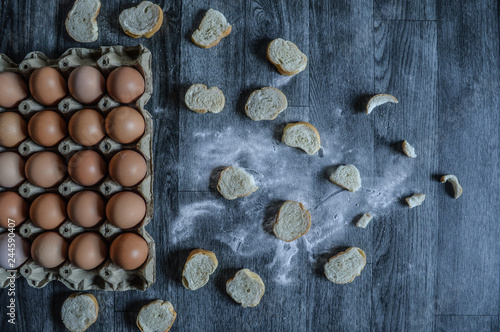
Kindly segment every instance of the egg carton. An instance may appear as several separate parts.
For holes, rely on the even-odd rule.
[[[0,54],[0,72],[7,71],[15,72],[21,75],[27,80],[33,71],[41,67],[54,67],[67,79],[71,71],[77,67],[84,65],[94,66],[102,72],[106,78],[113,69],[123,66],[131,66],[140,71],[145,80],[145,92],[133,105],[127,104],[140,112],[145,120],[145,133],[137,143],[123,145],[106,136],[99,144],[90,148],[100,153],[108,163],[114,154],[121,150],[130,149],[141,153],[146,160],[147,168],[146,176],[137,186],[124,188],[109,177],[96,186],[84,187],[74,182],[68,177],[56,188],[40,188],[26,181],[15,189],[29,202],[45,192],[57,192],[68,200],[73,195],[82,190],[99,191],[107,200],[115,193],[125,190],[131,190],[141,195],[146,201],[146,215],[139,225],[131,229],[123,230],[106,221],[93,228],[83,228],[67,220],[57,229],[62,236],[70,241],[80,233],[88,231],[99,232],[107,241],[109,246],[114,238],[124,232],[137,232],[146,240],[148,247],[148,259],[140,268],[132,271],[126,271],[113,264],[109,258],[97,268],[92,270],[84,270],[77,267],[68,260],[56,269],[49,269],[39,266],[30,258],[18,270],[31,286],[38,288],[43,287],[53,280],[58,280],[72,290],[108,290],[112,291],[133,290],[147,290],[156,280],[155,263],[155,243],[144,227],[153,219],[153,167],[152,144],[153,127],[151,114],[144,108],[153,91],[150,50],[141,45],[135,47],[113,46],[104,46],[97,49],[75,48],[69,49],[57,59],[50,59],[40,52],[30,52],[18,66],[4,54]],[[69,96],[65,98],[55,107],[47,107],[39,104],[31,96],[20,103],[17,110],[28,120],[35,112],[42,110],[55,110],[67,119],[78,110],[88,108],[99,110],[105,117],[114,107],[123,106],[106,94],[94,105],[81,104]],[[75,153],[83,149],[89,149],[76,143],[69,136],[55,147],[47,148],[39,145],[29,138],[20,144],[18,148],[8,149],[0,147],[0,151],[5,150],[16,150],[25,158],[39,151],[50,151],[57,152],[67,161]],[[27,220],[17,229],[22,237],[32,240],[44,230]],[[0,286],[4,288],[10,284],[9,273],[0,267]],[[0,227],[0,233],[6,230]],[[0,107],[0,112],[6,111]]]

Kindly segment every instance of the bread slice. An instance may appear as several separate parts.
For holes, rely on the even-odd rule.
[[[265,285],[259,275],[245,268],[238,271],[233,278],[228,280],[226,284],[226,292],[232,297],[235,302],[240,303],[243,308],[257,306],[265,292]]]
[[[186,93],[185,98],[185,102],[187,107],[191,110],[197,113],[203,114],[208,112],[213,113],[218,113],[222,111],[225,105],[225,99],[224,95],[221,90],[216,87],[213,87],[207,90],[207,86],[202,84],[195,84],[190,87]]]
[[[410,208],[412,208],[421,205],[425,199],[426,195],[421,193],[418,193],[411,196],[412,197],[408,197],[407,196],[406,201]]]
[[[405,140],[402,145],[403,153],[407,156],[411,158],[416,158],[417,156],[415,152],[415,150],[413,146],[412,146]]]
[[[258,188],[255,184],[254,177],[243,169],[242,168],[230,166],[224,169],[221,173],[218,181],[217,188],[221,195],[227,199],[232,200],[241,197],[247,196],[256,191]]]
[[[389,94],[380,94],[373,96],[368,102],[366,108],[366,114],[370,114],[373,110],[376,107],[389,102],[392,103],[398,103],[398,100],[393,96]]]
[[[332,173],[330,177],[330,181],[352,192],[358,191],[361,187],[361,180],[359,170],[353,165],[342,165],[337,168],[335,172]]]
[[[276,66],[280,74],[290,76],[294,75],[302,71],[306,68],[307,64],[307,56],[299,50],[299,48],[292,42],[277,38],[271,42],[268,46],[267,51],[267,56],[268,60]]]
[[[356,277],[360,275],[366,264],[366,257],[365,253],[362,249],[355,247],[350,247],[344,252],[342,252],[330,258],[330,259],[325,265],[325,274],[328,280],[337,284],[343,284],[352,282]]]
[[[280,90],[270,87],[264,87],[264,88],[254,91],[250,96],[245,106],[245,112],[253,121],[270,120],[274,120],[278,114],[284,111],[288,105],[286,97]]]
[[[119,22],[124,32],[129,36],[135,38],[144,37],[149,38],[159,30],[163,22],[163,11],[161,7],[149,1],[143,1],[136,6],[123,10],[119,16]]]
[[[462,193],[462,188],[458,181],[458,178],[454,175],[445,175],[441,177],[441,182],[444,183],[449,182],[452,184],[454,192],[454,198],[456,199],[460,197]]]
[[[86,293],[73,293],[65,300],[62,306],[61,311],[62,320],[65,326],[69,331],[76,332],[82,332],[86,330],[97,320],[99,308],[97,300],[92,294]]]
[[[66,29],[69,35],[75,40],[82,43],[87,43],[96,41],[98,37],[98,27],[96,19],[99,13],[101,5],[100,0],[76,0],[66,19],[65,24]]]
[[[319,133],[315,127],[309,123],[305,122],[299,122],[295,123],[287,124],[283,131],[282,141],[289,146],[299,148],[306,152],[307,154],[312,155],[318,152],[321,146],[321,142]]]
[[[175,320],[177,315],[171,303],[167,301],[159,300],[155,300],[150,303],[142,307],[137,317],[136,323],[139,329],[143,332],[164,332],[169,331]]]
[[[370,223],[373,218],[373,216],[368,213],[366,213],[357,221],[356,226],[360,228],[366,228],[369,223]]]
[[[291,201],[286,201],[281,206],[274,225],[273,227],[273,231],[276,237],[286,242],[290,242],[304,235],[309,231],[311,224],[311,217],[309,212],[302,203]]]
[[[200,47],[205,48],[209,48],[214,46],[219,43],[222,38],[227,36],[231,31],[232,27],[227,21],[224,15],[218,11],[213,9],[209,9],[206,13],[201,22],[198,29],[192,34],[192,40],[194,44]]]
[[[204,286],[208,281],[210,276],[216,269],[218,265],[218,261],[214,253],[210,251],[202,249],[194,249],[189,255],[185,264],[182,275],[182,283],[184,287],[191,290],[195,290],[200,288]]]

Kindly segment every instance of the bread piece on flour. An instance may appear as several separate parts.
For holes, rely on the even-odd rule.
[[[270,120],[274,120],[278,114],[284,111],[288,105],[286,97],[280,90],[270,87],[264,87],[264,88],[254,91],[250,96],[245,106],[245,112],[253,121]]]
[[[422,193],[417,193],[408,198],[407,196],[406,201],[410,208],[412,208],[421,205],[425,199],[426,195]]]
[[[86,293],[73,293],[65,300],[62,306],[61,311],[62,320],[65,326],[69,331],[76,332],[82,332],[86,330],[97,320],[99,308],[96,298],[92,294]]]
[[[286,125],[283,132],[282,141],[289,146],[299,148],[306,152],[307,154],[312,155],[318,152],[321,146],[321,142],[319,133],[315,127],[309,123],[305,122],[298,122],[296,123],[291,123]]]
[[[124,32],[129,36],[135,38],[144,37],[149,38],[159,30],[163,22],[163,11],[161,7],[149,1],[143,1],[136,6],[123,10],[119,16],[119,22]]]
[[[87,43],[96,41],[98,37],[98,27],[96,19],[99,13],[101,5],[100,0],[76,0],[66,19],[65,24],[66,29],[69,35],[75,40],[82,43]]]
[[[299,48],[292,42],[277,38],[271,42],[268,46],[267,51],[267,57],[269,61],[275,65],[280,74],[290,76],[294,75],[302,71],[306,68],[307,64],[307,56],[299,50]]]
[[[191,38],[194,44],[200,47],[205,48],[209,48],[214,46],[219,43],[222,38],[227,36],[231,31],[232,27],[227,21],[224,15],[218,11],[213,9],[209,9],[206,13],[201,22],[198,29],[193,33]]]
[[[325,265],[325,274],[328,280],[337,284],[343,284],[352,282],[356,277],[360,275],[366,264],[366,257],[365,253],[362,249],[355,247],[350,247],[344,252],[342,252],[330,258],[330,259]]]
[[[159,300],[155,300],[150,303],[142,307],[137,317],[136,323],[139,329],[143,332],[164,332],[169,331],[175,320],[177,315],[171,303],[167,301]]]
[[[359,171],[354,165],[341,165],[332,173],[330,177],[330,181],[352,192],[358,191],[361,187],[361,179]]]
[[[214,253],[210,251],[202,249],[195,249],[189,254],[182,273],[182,283],[185,288],[192,290],[198,289],[204,286],[208,281],[210,276],[216,269],[218,265],[218,261]]]
[[[186,93],[185,98],[185,102],[187,107],[191,110],[197,113],[203,114],[208,112],[213,113],[218,113],[222,111],[225,105],[225,99],[224,95],[221,90],[216,87],[213,87],[207,90],[207,86],[202,84],[195,84],[190,87]]]
[[[265,292],[265,285],[259,275],[245,268],[238,271],[235,276],[227,281],[226,288],[227,293],[232,297],[234,301],[241,304],[243,308],[257,306]]]
[[[398,103],[398,100],[393,96],[389,94],[380,94],[373,96],[368,102],[366,108],[366,114],[370,114],[373,110],[375,108],[378,106],[382,105],[389,102],[392,103]]]
[[[311,224],[311,217],[309,212],[302,203],[293,201],[287,201],[282,204],[279,210],[275,223],[273,227],[273,231],[276,237],[286,242],[290,242],[304,235],[309,231]]]
[[[415,152],[415,150],[413,146],[412,146],[405,140],[402,145],[402,149],[404,154],[409,157],[412,158],[416,158],[417,156]]]
[[[230,166],[224,169],[221,173],[218,182],[217,188],[221,195],[227,199],[232,200],[241,197],[247,196],[256,191],[258,188],[255,184],[254,177],[243,169],[242,168]]]
[[[368,213],[366,213],[357,221],[356,226],[360,228],[366,228],[373,218],[373,216]]]
[[[462,188],[460,184],[459,183],[458,178],[454,175],[445,175],[441,177],[441,182],[444,183],[449,182],[452,184],[454,192],[454,198],[456,199],[460,197],[462,193]]]

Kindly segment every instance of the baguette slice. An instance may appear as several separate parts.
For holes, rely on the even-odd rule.
[[[124,32],[129,36],[135,38],[144,37],[149,38],[159,30],[163,22],[163,11],[161,7],[149,1],[143,1],[136,6],[123,10],[119,16],[119,22]]]
[[[408,197],[407,196],[406,201],[410,208],[412,208],[418,206],[422,204],[426,197],[426,195],[421,193],[418,193],[411,196],[412,197]]]
[[[265,285],[259,275],[245,268],[238,271],[235,276],[227,281],[226,288],[227,293],[232,297],[234,301],[241,304],[243,308],[257,306],[265,292]]]
[[[65,326],[69,331],[76,332],[82,332],[86,330],[97,320],[99,308],[97,300],[92,294],[86,293],[73,293],[65,300],[62,306],[61,311],[62,320]]]
[[[441,177],[440,181],[443,183],[449,182],[452,184],[454,191],[454,198],[457,199],[461,196],[462,192],[462,188],[460,184],[459,183],[458,178],[454,175],[445,175]]]
[[[227,21],[224,15],[218,11],[213,9],[209,9],[206,13],[201,22],[198,29],[192,34],[192,40],[194,44],[200,47],[205,48],[210,48],[218,44],[222,38],[227,36],[231,31],[232,27]]]
[[[335,172],[334,171],[330,177],[330,181],[352,192],[358,191],[361,187],[361,180],[359,170],[353,165],[342,165],[337,168]]]
[[[225,99],[224,95],[221,90],[216,87],[213,87],[207,90],[207,86],[202,84],[195,84],[190,87],[186,93],[185,98],[185,102],[187,107],[191,110],[197,113],[202,114],[209,112],[212,113],[218,113],[222,111],[224,107],[225,103]]]
[[[330,259],[325,265],[325,274],[328,280],[337,284],[343,284],[352,282],[356,277],[360,275],[366,264],[366,257],[365,253],[362,249],[355,247],[350,247],[344,252],[342,252],[330,258]]]
[[[360,228],[366,228],[369,223],[370,223],[373,218],[373,216],[368,213],[366,213],[357,221],[356,226]]]
[[[98,37],[98,27],[96,19],[99,13],[101,5],[100,0],[76,0],[66,19],[65,24],[66,29],[69,35],[75,40],[82,43],[87,43],[96,41]]]
[[[415,150],[413,146],[412,146],[405,140],[402,145],[403,153],[407,156],[411,158],[416,158],[417,156],[415,152]]]
[[[311,217],[309,212],[302,203],[291,201],[285,201],[280,209],[273,227],[273,231],[276,237],[286,242],[290,242],[304,235],[309,231],[311,224]]]
[[[139,329],[143,332],[164,332],[169,331],[175,320],[177,315],[171,303],[167,301],[159,300],[155,300],[150,303],[142,307],[137,317],[136,323]]]
[[[249,195],[257,190],[258,188],[255,184],[254,177],[241,168],[231,166],[224,169],[221,173],[218,182],[217,188],[220,193],[224,197],[229,200],[233,200],[240,197],[244,197]]]
[[[306,68],[307,64],[307,56],[299,50],[299,48],[292,42],[277,38],[271,42],[268,46],[267,51],[267,56],[268,60],[276,66],[280,74],[290,76],[294,75],[302,71]]]
[[[392,103],[398,103],[398,100],[393,96],[389,94],[380,94],[373,96],[368,102],[366,108],[366,114],[370,114],[373,110],[375,108],[379,106],[389,102]]]
[[[194,249],[189,255],[185,264],[182,275],[182,283],[184,287],[191,290],[195,290],[200,288],[204,286],[208,281],[210,276],[216,269],[218,265],[218,261],[214,253],[210,251],[202,249]]]
[[[308,154],[313,155],[318,152],[321,146],[321,142],[319,133],[315,127],[309,123],[305,122],[299,122],[295,123],[287,124],[283,131],[282,141],[289,146],[294,147],[300,148]]]
[[[250,96],[245,106],[245,112],[253,121],[270,120],[274,120],[278,114],[284,111],[288,107],[286,96],[278,89],[270,87],[264,87],[264,88],[254,91]]]

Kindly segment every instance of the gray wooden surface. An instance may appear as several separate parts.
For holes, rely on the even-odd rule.
[[[137,310],[154,298],[172,301],[178,315],[172,331],[499,331],[500,284],[499,199],[500,84],[499,3],[493,0],[462,1],[442,0],[230,1],[172,0],[159,2],[166,14],[162,29],[150,39],[135,40],[123,34],[117,20],[120,11],[139,1],[102,1],[98,41],[84,46],[68,38],[63,23],[73,1],[1,1],[0,5],[1,50],[17,62],[34,49],[56,58],[69,47],[142,43],[153,52],[154,95],[147,107],[154,117],[155,219],[147,228],[157,247],[157,283],[145,292],[94,292],[101,306],[98,320],[88,331],[134,331]],[[17,283],[18,318],[15,330],[5,321],[6,291],[0,291],[0,331],[58,331],[64,328],[60,320],[60,306],[71,291],[55,282],[42,289],[31,289],[21,278]],[[311,211],[313,223],[309,234],[286,245],[268,231],[280,203],[289,199],[302,201]],[[329,257],[350,245],[364,248],[369,262],[359,278],[349,285],[333,285],[322,275],[322,267]],[[273,122],[253,122],[243,114],[245,102],[252,90],[265,86],[279,87],[288,97],[290,107]],[[182,267],[190,250],[201,247],[216,252],[220,265],[205,288],[192,292],[184,289],[180,282]],[[225,281],[244,266],[258,273],[266,284],[266,293],[258,307],[242,309],[225,294]],[[277,36],[293,41],[309,58],[307,70],[291,78],[281,76],[265,58],[265,46]],[[214,182],[221,166],[243,166],[255,175],[260,190],[246,198],[228,202],[214,191]],[[190,43],[190,36],[209,7],[222,11],[233,26],[233,32],[214,48],[203,50]],[[279,138],[285,123],[301,120],[311,122],[320,131],[323,149],[313,157],[283,145]],[[221,114],[195,114],[186,108],[182,99],[187,87],[195,82],[220,87],[226,96],[226,107]],[[353,195],[326,180],[334,165],[356,163],[361,173],[364,188]],[[362,111],[368,95],[391,92],[401,103],[382,107],[367,117]],[[451,199],[451,190],[438,182],[440,174],[457,174],[465,190],[458,200]],[[424,205],[410,210],[401,199],[417,191],[428,194]],[[352,220],[368,210],[376,216],[366,230],[356,228]],[[405,138],[417,148],[418,159],[408,159],[399,150]]]

